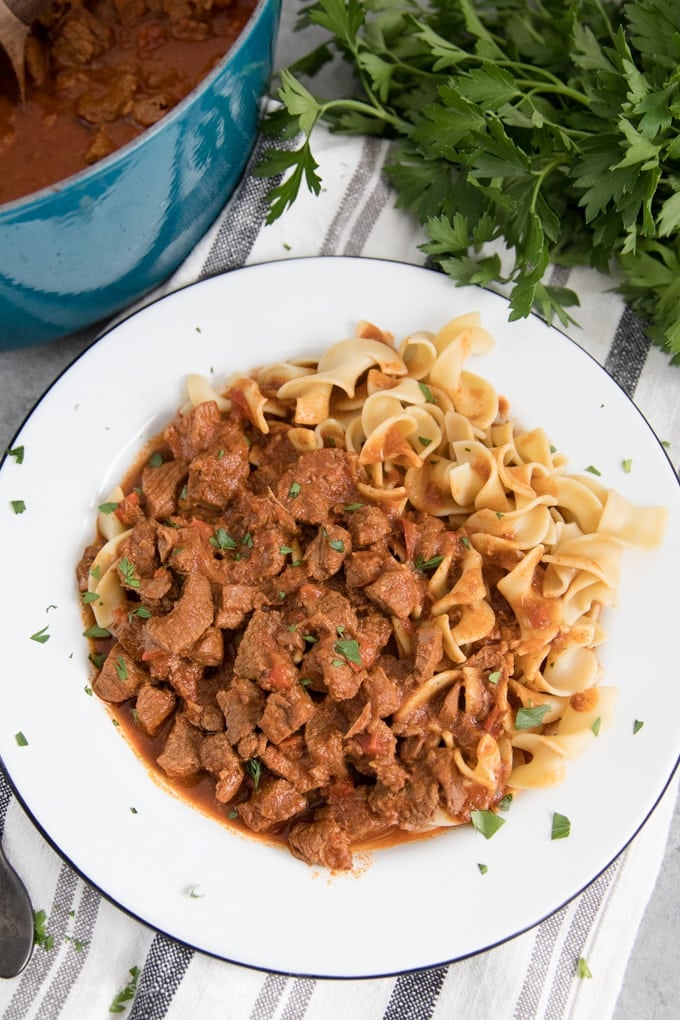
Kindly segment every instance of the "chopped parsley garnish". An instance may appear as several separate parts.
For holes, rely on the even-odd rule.
[[[84,637],[93,639],[100,638],[106,638],[111,637],[111,632],[107,629],[94,624],[93,626],[87,629],[83,633]]]
[[[8,450],[8,455],[14,458],[17,464],[22,464],[24,460],[24,447],[25,446],[22,445],[9,449]]]
[[[297,498],[301,490],[301,485],[297,482],[293,482],[290,487],[287,495],[291,498]]]
[[[622,468],[625,473],[630,473],[632,468],[632,460],[633,459],[629,458],[622,461]]]
[[[91,697],[93,696],[93,691],[90,685],[85,685],[83,689],[86,694]]]
[[[432,393],[431,389],[428,385],[421,381],[418,384],[418,385],[425,398],[426,403],[436,404],[436,400]]]
[[[84,604],[89,604],[95,602],[101,598],[95,591],[87,591],[82,593],[81,598]]]
[[[579,979],[592,979],[592,973],[589,967],[587,961],[583,957],[579,957],[577,964],[577,975]]]
[[[551,834],[551,840],[556,840],[566,838],[570,835],[571,827],[570,821],[566,816],[554,811],[552,819]]]
[[[221,551],[237,549],[237,543],[224,528],[219,527],[215,529],[215,534],[209,540],[210,544]]]
[[[122,655],[119,655],[116,660],[115,665],[115,669],[118,677],[121,682],[123,682],[128,679],[128,671],[127,666],[124,659]]]
[[[593,465],[589,465],[584,469],[588,472],[596,476],[601,476],[601,471],[594,466]]]
[[[152,467],[158,467],[163,464],[164,460],[163,456],[158,450],[151,455],[149,459],[149,465]]]
[[[345,505],[343,508],[345,512],[353,512],[364,506],[365,504],[361,502],[357,502]]]
[[[49,640],[50,636],[47,632],[49,627],[47,625],[31,635],[31,640],[35,641],[38,643],[44,644]]]
[[[100,566],[96,565],[90,569],[90,575],[96,580],[100,578],[101,570]]]
[[[97,669],[101,669],[106,659],[106,654],[102,653],[91,653],[88,657],[91,662],[95,667]]]
[[[258,789],[261,777],[262,767],[260,760],[257,758],[251,758],[247,764],[247,769],[253,781],[255,790]]]
[[[492,684],[496,685],[501,678],[502,674],[501,671],[492,671],[488,676],[488,681]]]
[[[124,1004],[134,998],[137,988],[137,984],[140,974],[140,970],[136,965],[129,970],[130,979],[126,985],[114,998],[109,1008],[109,1012],[114,1013],[119,1013],[124,1012],[125,1008]]]
[[[21,747],[28,746],[28,741],[22,731],[18,731],[15,735],[15,740],[17,745]]]
[[[131,621],[132,617],[136,616],[140,618],[147,619],[152,617],[152,612],[145,606],[141,605],[136,608],[128,613],[128,620]]]
[[[46,951],[52,950],[54,944],[54,936],[47,933],[46,926],[47,916],[44,910],[33,911],[34,921],[34,945],[39,946]]]
[[[421,572],[425,572],[434,569],[440,565],[444,558],[444,555],[436,555],[426,560],[419,554],[414,561],[414,565],[415,569]]]
[[[469,540],[466,536],[462,536],[461,539],[462,544],[469,550],[471,549],[471,544]]]
[[[13,512],[17,515],[24,513],[26,509],[26,505],[23,499],[17,500],[11,500],[11,505]]]
[[[498,809],[504,811],[508,811],[513,801],[513,796],[511,793],[507,793],[501,799],[498,803]]]
[[[501,818],[493,812],[488,810],[476,810],[471,812],[470,819],[475,830],[479,832],[487,839],[491,838],[505,823],[505,819]]]
[[[284,545],[279,548],[279,552],[283,555],[285,556],[292,553],[293,551],[292,547],[291,547],[287,545]]]
[[[333,649],[338,655],[342,656],[350,662],[361,665],[362,661],[358,642],[352,638],[347,640],[339,640],[334,643]]]
[[[119,502],[109,501],[111,502],[105,502],[99,505],[98,509],[102,514],[108,515],[114,512],[119,506]]]
[[[217,455],[216,455],[218,460],[221,460],[224,456],[226,451],[222,448],[218,450]]]
[[[488,867],[487,865],[482,863],[478,863],[477,865],[479,872],[483,875],[487,873],[488,871]]]
[[[636,719],[633,725],[633,734],[637,734],[641,730],[644,725],[644,722]]]
[[[307,643],[311,644],[315,643],[320,639],[316,636],[308,633],[303,635],[303,640]]]
[[[431,445],[432,440],[429,438],[421,436],[420,437],[419,435],[418,440],[422,446],[426,447],[430,445]]]
[[[328,545],[329,543],[330,548],[337,552],[344,552],[345,548],[344,541],[337,539],[330,539]]]
[[[228,818],[233,820],[238,818],[239,816],[237,811],[235,810],[230,810],[228,814]]]
[[[130,587],[136,588],[140,587],[141,582],[136,574],[134,565],[127,557],[123,557],[119,562],[118,567],[120,573],[125,584]]]
[[[193,886],[188,889],[188,894],[190,898],[203,898],[205,894],[200,892],[198,884]]]
[[[544,704],[530,707],[524,706],[517,711],[515,726],[517,730],[533,728],[542,724],[543,718],[550,710],[550,705]]]
[[[596,737],[599,735],[601,724],[601,717],[598,716],[591,725],[591,730]]]

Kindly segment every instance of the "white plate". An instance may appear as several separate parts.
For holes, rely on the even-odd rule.
[[[26,447],[23,465],[8,457],[0,473],[0,556],[4,587],[0,752],[11,780],[34,820],[67,860],[110,899],[153,927],[217,957],[275,971],[336,977],[382,975],[459,959],[520,933],[553,912],[592,881],[629,842],[661,796],[677,761],[680,696],[668,643],[677,628],[677,567],[680,562],[680,495],[672,466],[642,416],[599,366],[575,344],[535,318],[508,324],[506,300],[475,288],[459,289],[441,274],[397,263],[328,258],[285,261],[239,270],[177,292],[121,323],[81,356],[44,396],[14,441]],[[543,425],[576,472],[595,464],[606,482],[634,502],[668,505],[670,516],[664,547],[655,553],[625,553],[619,607],[604,614],[609,641],[601,652],[608,682],[621,688],[615,725],[571,766],[564,786],[518,796],[502,829],[489,841],[467,826],[436,838],[378,852],[357,874],[334,877],[296,861],[287,852],[236,835],[157,786],[100,703],[84,693],[89,670],[73,568],[93,532],[95,510],[145,441],[158,431],[183,400],[185,376],[191,372],[222,374],[323,347],[352,333],[357,320],[365,317],[400,336],[419,328],[436,329],[454,315],[475,308],[497,341],[496,350],[471,366],[510,398],[515,415],[527,426]],[[571,818],[571,837],[550,841],[552,811]],[[50,639],[42,645],[29,637],[47,625]],[[23,498],[28,509],[16,516],[7,504]],[[29,746],[17,746],[16,732],[24,732]],[[631,458],[634,470],[624,473],[621,460]],[[634,719],[645,721],[634,737]]]

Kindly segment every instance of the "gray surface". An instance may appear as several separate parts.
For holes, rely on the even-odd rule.
[[[614,1020],[670,1020],[680,1014],[680,972],[678,950],[680,943],[680,810],[676,807],[670,836],[660,875],[640,928],[614,1015]],[[4,451],[33,405],[61,372],[91,341],[88,332],[28,350],[0,352],[0,451]],[[307,50],[314,37],[307,32],[301,35],[292,34],[295,11],[299,5],[295,0],[284,0],[284,13],[277,62],[281,67]],[[322,84],[324,92],[331,92],[338,79],[325,74]]]

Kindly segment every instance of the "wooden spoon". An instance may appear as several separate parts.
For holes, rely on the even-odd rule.
[[[52,0],[0,0],[0,44],[5,50],[9,58],[18,82],[21,100],[25,100],[25,78],[24,55],[26,41],[32,24],[48,7]]]

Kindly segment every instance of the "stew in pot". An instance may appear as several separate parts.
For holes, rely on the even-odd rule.
[[[257,0],[54,0],[51,11],[37,22],[28,39],[26,52],[27,98],[22,106],[9,60],[0,48],[0,203],[13,200],[54,183],[89,166],[134,139],[182,100],[224,56],[247,22]]]

